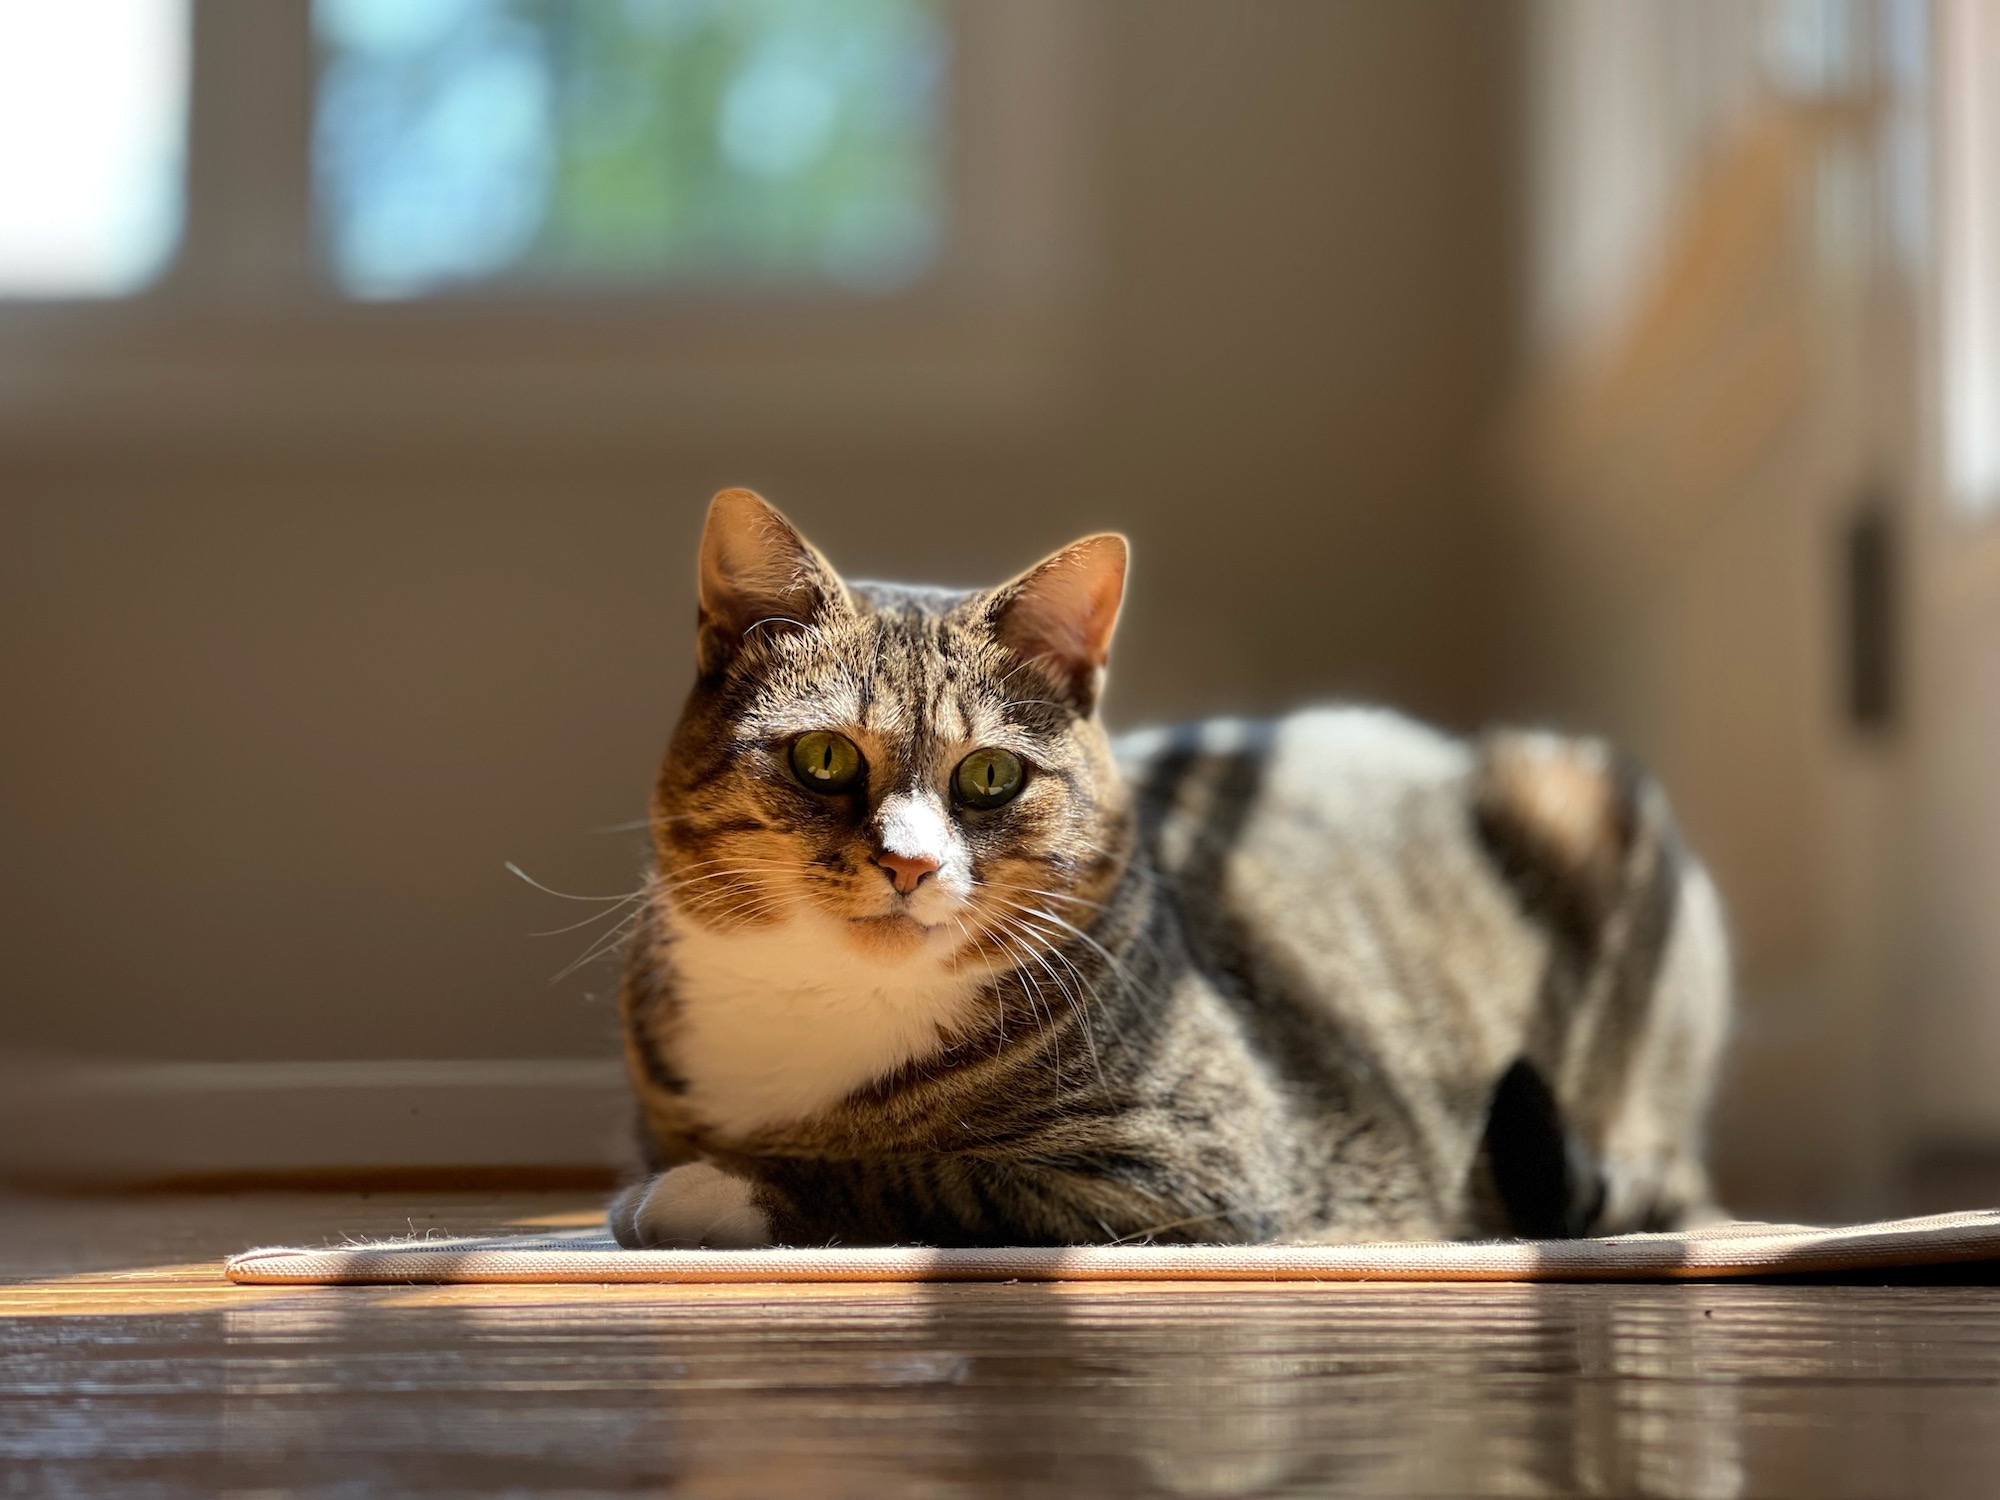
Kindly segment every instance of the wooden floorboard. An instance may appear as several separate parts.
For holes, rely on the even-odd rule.
[[[2000,1495],[2000,1289],[1941,1285],[1367,1286],[1047,1286],[236,1288],[221,1280],[220,1256],[255,1243],[581,1221],[596,1205],[579,1194],[319,1195],[0,1200],[0,1495],[586,1494],[657,1490],[701,1496],[1592,1495],[1852,1497]]]

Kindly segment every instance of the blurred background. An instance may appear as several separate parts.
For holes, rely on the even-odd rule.
[[[1462,730],[1502,718],[1611,734],[1656,767],[1730,902],[1743,997],[1715,1145],[1728,1202],[1750,1215],[1858,1215],[1993,1196],[2000,1174],[2000,48],[2000,0],[1007,0],[0,0],[0,1174],[41,1181],[245,1180],[365,1167],[597,1174],[623,1149],[610,963],[584,906],[529,887],[605,896],[636,882],[646,789],[690,675],[693,550],[708,495],[744,483],[774,498],[851,574],[983,584],[1096,527],[1126,529],[1137,553],[1108,712],[1119,725],[1336,698],[1380,699]]]

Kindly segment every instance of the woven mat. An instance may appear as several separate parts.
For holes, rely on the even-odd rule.
[[[261,1248],[233,1257],[226,1270],[232,1282],[262,1285],[457,1283],[811,1283],[931,1281],[1614,1281],[1727,1278],[1908,1268],[2000,1260],[2000,1209],[1832,1228],[1741,1222],[1678,1233],[1561,1241],[1425,1242],[1331,1245],[1098,1246],[1065,1248],[936,1249],[915,1247],[724,1250],[623,1250],[602,1233],[388,1241],[319,1249]]]

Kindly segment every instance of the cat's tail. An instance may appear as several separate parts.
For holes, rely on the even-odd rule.
[[[1527,912],[1550,935],[1549,962],[1520,1056],[1496,1086],[1486,1140],[1500,1194],[1516,1224],[1531,1219],[1539,1231],[1578,1234],[1675,1227],[1715,1216],[1703,1155],[1705,1122],[1730,1008],[1730,959],[1720,901],[1706,872],[1684,847],[1659,783],[1604,743],[1532,732],[1499,730],[1482,742],[1473,803],[1479,836]]]

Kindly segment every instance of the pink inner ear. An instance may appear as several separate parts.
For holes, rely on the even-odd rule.
[[[1097,670],[1105,664],[1121,604],[1126,567],[1126,547],[1122,538],[1108,535],[1079,541],[1028,572],[1014,587],[1000,623],[1001,637],[1022,657],[1047,661],[1069,676],[1079,689],[1088,690]]]
[[[712,502],[702,547],[699,585],[702,610],[719,626],[741,632],[765,617],[789,617],[805,623],[838,595],[840,585],[808,543],[776,509],[750,491],[724,491]]]

